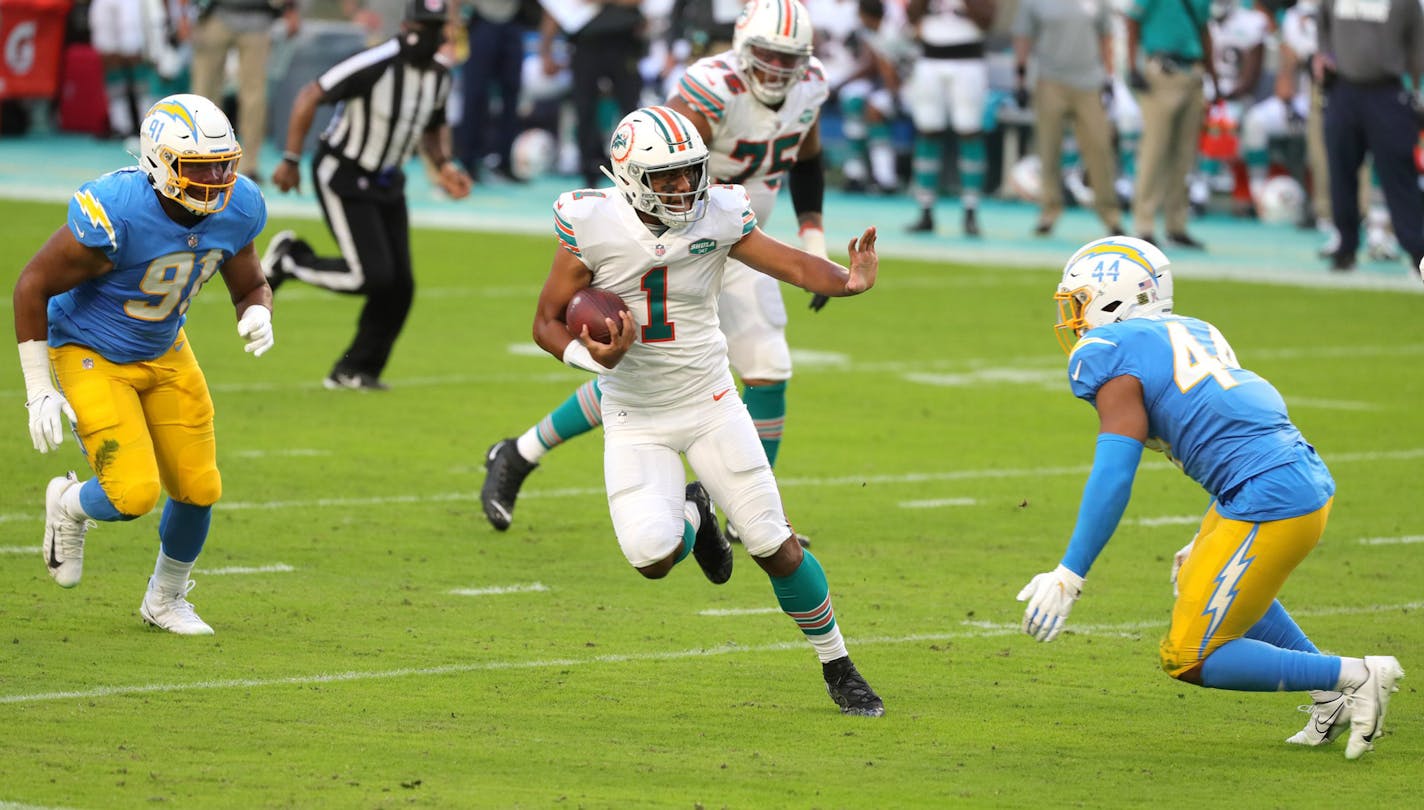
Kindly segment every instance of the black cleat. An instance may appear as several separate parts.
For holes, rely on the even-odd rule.
[[[963,231],[965,236],[972,237],[977,237],[981,236],[981,231],[978,223],[977,214],[977,210],[973,208],[968,208],[964,210],[963,221]]]
[[[1350,272],[1355,270],[1356,266],[1355,256],[1338,250],[1330,255],[1330,270],[1334,272]]]
[[[907,232],[912,233],[933,233],[935,230],[935,225],[931,209],[922,207],[920,216],[918,220],[907,227]]]
[[[272,237],[260,261],[262,271],[269,287],[274,293],[280,285],[291,276],[284,263],[288,257],[294,245],[299,241],[294,231],[290,230],[283,230]]]
[[[481,501],[485,515],[492,526],[499,531],[506,531],[511,525],[514,506],[522,484],[526,478],[538,465],[525,460],[518,452],[516,440],[511,438],[498,441],[488,449],[485,463],[486,475],[481,491]]]
[[[337,370],[334,371],[323,380],[323,386],[329,390],[387,391],[390,387],[379,380],[378,376],[363,372],[349,372]]]
[[[841,709],[842,714],[869,717],[881,717],[885,712],[883,702],[871,688],[847,656],[823,664],[823,673],[829,695]]]
[[[721,531],[710,497],[701,483],[695,480],[686,486],[686,499],[694,504],[700,514],[700,527],[697,531],[693,549],[693,554],[708,580],[715,584],[723,584],[731,578],[734,560],[731,545]]]
[[[1167,240],[1170,245],[1187,249],[1202,250],[1206,250],[1206,245],[1185,232],[1178,233],[1168,233]]]

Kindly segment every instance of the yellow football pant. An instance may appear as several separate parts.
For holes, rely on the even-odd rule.
[[[1160,645],[1161,667],[1173,677],[1198,684],[1200,664],[1220,646],[1244,636],[1265,614],[1293,569],[1312,551],[1323,534],[1333,502],[1333,498],[1319,510],[1296,518],[1258,523],[1222,518],[1214,503],[1203,520],[1192,551],[1178,574],[1178,596],[1174,605],[1171,624]]]
[[[118,511],[131,517],[146,514],[158,504],[161,486],[174,500],[197,506],[210,506],[221,497],[221,479],[216,463],[213,405],[204,376],[182,329],[171,349],[155,360],[125,364],[112,363],[87,347],[71,345],[50,349],[51,360],[61,389],[77,416],[76,430],[88,461],[107,497]]]

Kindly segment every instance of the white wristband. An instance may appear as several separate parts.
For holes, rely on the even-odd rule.
[[[563,352],[562,361],[567,365],[597,374],[604,374],[612,371],[608,368],[603,366],[594,359],[586,347],[577,340],[571,340]]]
[[[824,232],[821,228],[807,227],[800,230],[800,239],[804,251],[822,258],[828,258],[827,246]]]
[[[46,340],[28,340],[18,344],[21,367],[26,386],[27,402],[32,401],[41,394],[53,391],[51,364]]]

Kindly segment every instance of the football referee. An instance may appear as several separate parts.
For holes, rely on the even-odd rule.
[[[1424,120],[1424,94],[1420,86],[1424,73],[1424,14],[1419,0],[1369,0],[1365,2],[1324,1],[1321,8],[1316,74],[1326,92],[1324,131],[1328,160],[1333,218],[1340,235],[1339,247],[1331,259],[1332,271],[1354,270],[1359,239],[1358,173],[1367,151],[1371,154],[1399,244],[1410,254],[1411,268],[1424,262],[1424,206],[1421,202],[1412,152]]]
[[[291,230],[275,234],[261,260],[273,291],[288,277],[341,293],[361,295],[366,298],[354,339],[323,382],[329,389],[386,390],[380,378],[412,305],[414,288],[403,168],[418,145],[439,170],[438,183],[455,200],[468,196],[472,182],[464,168],[451,159],[444,145],[449,143],[445,111],[452,80],[447,66],[437,59],[449,18],[448,0],[409,0],[399,35],[340,62],[301,90],[292,109],[283,158],[271,180],[283,193],[299,186],[301,149],[319,104],[339,104],[330,124],[322,134],[310,170],[324,218],[340,250],[340,257],[320,257]]]

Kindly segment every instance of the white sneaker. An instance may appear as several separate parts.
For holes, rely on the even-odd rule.
[[[214,630],[196,615],[193,605],[187,601],[186,596],[195,586],[195,582],[189,580],[181,593],[164,594],[159,592],[150,577],[149,588],[146,593],[140,608],[140,614],[147,623],[180,635],[214,635]]]
[[[1310,714],[1311,718],[1302,730],[1286,739],[1286,743],[1309,746],[1318,746],[1330,743],[1349,728],[1351,712],[1344,694],[1339,691],[1311,691],[1314,703],[1310,705],[1300,706],[1299,710]]]
[[[94,523],[86,520],[74,520],[65,513],[60,504],[62,496],[72,487],[79,485],[75,471],[70,471],[65,476],[53,478],[46,488],[46,519],[42,550],[50,576],[62,587],[71,588],[78,584],[82,576],[84,539],[87,529]]]
[[[1396,684],[1405,674],[1397,659],[1391,656],[1368,656],[1363,660],[1368,674],[1365,681],[1355,688],[1346,690],[1346,703],[1351,713],[1351,731],[1345,753],[1346,759],[1355,760],[1373,749],[1373,740],[1384,733],[1384,721],[1391,695],[1398,690]]]

